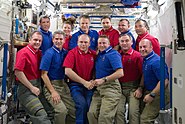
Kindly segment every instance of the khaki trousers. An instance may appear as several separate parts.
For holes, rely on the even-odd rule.
[[[125,117],[126,105],[128,102],[128,110],[129,124],[139,124],[140,118],[140,99],[138,99],[134,97],[134,93],[138,86],[138,81],[131,81],[133,82],[129,82],[121,83],[122,93],[122,95],[120,101],[118,105],[118,108],[116,114],[115,120],[115,124],[126,124]]]
[[[61,98],[60,102],[58,104],[54,104],[51,97],[51,93],[49,91],[46,87],[45,85],[44,89],[44,93],[46,98],[53,107],[54,109],[54,123],[57,124],[75,124],[75,106],[71,96],[70,91],[68,85],[63,81],[65,80],[54,80],[52,81],[51,81],[53,86],[60,96]]]
[[[133,94],[136,89],[126,89],[122,90],[123,93],[121,97],[120,101],[118,105],[118,108],[116,114],[115,120],[115,124],[126,124],[125,118],[126,104],[127,102],[128,104],[128,110],[129,124],[139,124],[140,111],[139,107],[140,103],[140,100],[136,98],[135,98]]]
[[[91,104],[90,109],[88,113],[88,116],[89,124],[112,124],[114,121],[115,115],[117,110],[117,106],[119,102],[121,95],[121,88],[120,84],[118,80],[110,82],[107,82],[97,87],[97,89],[94,93]]]
[[[48,117],[47,118],[47,114],[40,100],[42,98],[39,98],[40,96],[39,97],[35,95],[26,87],[21,83],[19,83],[18,89],[17,93],[19,101],[23,106],[28,114],[29,114],[31,121],[34,124],[51,124],[51,123]],[[39,79],[37,80],[30,80],[30,81],[32,84],[33,85],[40,89],[40,91],[42,91],[41,88],[41,80]]]
[[[147,104],[145,104],[145,106],[140,117],[140,124],[154,124],[155,119],[156,119],[159,114],[160,108],[160,95],[156,95],[154,99],[151,103]],[[166,104],[169,103],[169,90],[167,87],[165,90],[165,102]],[[144,96],[152,91],[147,91],[143,94],[145,94]]]

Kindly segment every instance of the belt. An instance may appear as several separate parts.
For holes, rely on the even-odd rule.
[[[139,85],[139,80],[135,80],[135,81],[124,82],[120,82],[122,88],[137,88]]]
[[[52,82],[51,80],[52,84],[59,86],[64,86],[65,81],[63,80],[52,80]]]
[[[29,80],[29,83],[30,81],[32,85],[35,86],[40,86],[41,84],[41,78],[37,78],[39,79]],[[18,85],[21,86],[25,86],[26,87],[24,84],[19,81],[18,80]]]

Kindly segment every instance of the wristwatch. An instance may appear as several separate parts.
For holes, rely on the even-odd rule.
[[[107,77],[103,77],[104,82],[107,82]]]
[[[156,94],[151,92],[150,95],[152,98],[155,98]]]

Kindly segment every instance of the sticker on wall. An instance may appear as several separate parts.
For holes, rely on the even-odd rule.
[[[177,79],[177,84],[179,88],[183,88],[183,77],[179,76]]]

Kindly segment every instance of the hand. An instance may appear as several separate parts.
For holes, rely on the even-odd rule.
[[[96,85],[97,82],[94,80],[92,80],[90,81],[93,86],[97,86]]]
[[[31,91],[31,92],[37,96],[39,96],[40,92],[40,89],[34,86],[30,89]]]
[[[142,90],[138,88],[134,93],[134,95],[133,93],[134,97],[138,98],[138,99],[142,97]]]
[[[151,103],[152,102],[154,98],[149,95],[151,94],[147,94],[144,98],[143,101],[147,103]]]
[[[103,84],[104,82],[105,81],[101,78],[102,79],[96,79],[95,82],[95,86],[98,86]]]
[[[56,104],[58,104],[59,103],[61,99],[59,94],[55,91],[54,90],[51,94],[53,103]]]
[[[93,85],[95,84],[91,83],[93,81],[86,81],[84,84],[85,87],[90,90],[91,89],[95,86]]]
[[[95,81],[94,80],[90,80],[91,85],[90,85],[89,89],[93,89],[95,85]]]

